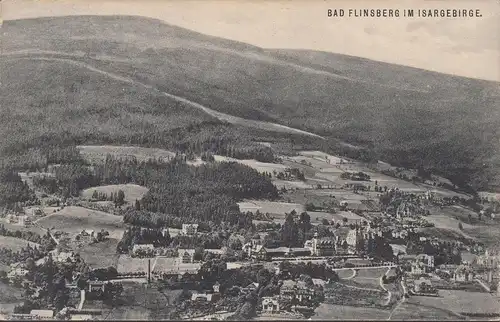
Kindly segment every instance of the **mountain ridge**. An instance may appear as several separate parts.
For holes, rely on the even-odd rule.
[[[2,50],[6,52],[30,49],[76,52],[85,54],[81,61],[92,61],[93,67],[121,75],[198,103],[218,112],[252,120],[267,121],[372,148],[385,160],[404,166],[420,167],[447,172],[456,178],[475,176],[474,171],[491,173],[474,185],[484,186],[486,180],[499,182],[498,170],[500,114],[498,110],[500,93],[498,82],[479,80],[337,54],[296,50],[271,50],[202,34],[167,24],[156,19],[133,16],[70,16],[53,18],[40,18],[5,21],[2,28]],[[94,62],[92,56],[108,56],[116,60]],[[21,103],[21,98],[9,97],[8,103],[15,106]],[[13,63],[2,60],[5,70],[16,68]],[[481,168],[485,162],[489,162],[488,171]],[[30,92],[18,83],[21,92]],[[62,23],[66,26],[66,30],[59,30]]]

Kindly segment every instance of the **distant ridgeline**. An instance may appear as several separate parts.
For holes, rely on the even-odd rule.
[[[207,36],[147,18],[125,17],[109,16],[73,16],[4,21],[2,30],[10,36],[3,39],[0,67],[6,78],[0,89],[3,104],[0,113],[0,152],[2,163],[26,168],[47,165],[50,151],[78,144],[121,144],[154,147],[194,154],[207,152],[234,157],[270,162],[279,154],[290,154],[299,149],[314,149],[337,155],[369,161],[383,160],[400,167],[421,168],[450,179],[458,186],[481,190],[500,189],[500,119],[498,112],[500,93],[498,83],[459,77],[337,54],[300,50],[268,50],[245,44]],[[272,149],[257,142],[273,142]],[[125,33],[138,37],[116,37]],[[154,49],[144,44],[156,44]],[[339,140],[355,145],[342,144]]]

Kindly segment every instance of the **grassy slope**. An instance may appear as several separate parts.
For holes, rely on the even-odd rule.
[[[207,36],[164,24],[156,20],[136,17],[63,17],[4,22],[3,51],[7,52],[29,49],[47,50],[77,54],[89,54],[98,59],[80,58],[100,69],[115,72],[199,103],[218,111],[242,117],[276,122],[327,136],[334,136],[353,142],[376,146],[386,159],[407,161],[414,165],[422,164],[453,174],[486,166],[472,178],[478,186],[500,182],[498,148],[500,118],[498,114],[499,93],[498,84],[446,75],[340,55],[305,51],[266,51],[252,46]],[[55,131],[85,117],[88,131],[97,126],[103,131],[138,130],[149,127],[182,126],[193,119],[210,118],[186,106],[181,113],[179,104],[171,102],[162,103],[155,113],[163,116],[156,122],[145,111],[151,108],[151,94],[139,89],[123,89],[123,85],[63,64],[33,63],[4,60],[1,67],[8,85],[3,87],[2,94],[11,112],[2,112],[12,119],[12,110],[23,107],[25,115],[13,123],[27,129],[43,119]],[[102,119],[92,108],[105,109],[109,116]],[[71,94],[71,82],[83,89]],[[132,116],[146,113],[141,122]],[[55,117],[56,111],[62,112],[65,118]],[[71,113],[67,110],[68,104],[74,108]],[[164,107],[177,106],[173,111]],[[36,118],[30,114],[37,109]]]

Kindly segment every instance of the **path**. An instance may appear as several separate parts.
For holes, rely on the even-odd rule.
[[[345,280],[349,280],[354,278],[354,276],[355,278],[357,274],[357,270],[355,269],[351,269],[353,270],[353,274],[350,276],[346,278],[343,279]]]
[[[78,307],[78,310],[82,310],[83,308],[83,307],[85,300],[85,294],[86,296],[85,290],[80,290],[80,295],[81,293],[80,300]]]
[[[479,279],[476,278],[475,281],[479,283],[483,288],[485,291],[490,292],[491,292],[490,286],[489,288],[485,283],[484,285],[484,282]]]
[[[400,281],[400,282],[403,289],[403,295],[402,297],[394,307],[391,311],[387,319],[388,320],[390,320],[392,317],[394,313],[406,300],[406,296],[407,292],[406,285],[405,285],[403,280]]]
[[[379,278],[379,283],[381,288],[388,293],[388,298],[387,296],[386,302],[384,305],[384,306],[388,306],[392,297],[392,293],[386,288],[383,282],[383,277],[388,275],[387,274],[390,272],[391,268],[388,268],[386,272]]]
[[[270,122],[245,119],[240,117],[234,116],[213,110],[205,106],[187,99],[183,97],[161,91],[151,86],[126,77],[99,69],[88,64],[74,59],[75,54],[58,53],[58,55],[66,56],[68,58],[48,57],[33,57],[33,55],[48,55],[42,51],[23,51],[21,52],[8,52],[0,54],[9,58],[18,59],[50,61],[58,61],[74,65],[106,76],[121,82],[142,87],[191,106],[201,110],[210,115],[222,121],[225,121],[232,124],[236,124],[270,131],[300,134],[325,139],[323,137],[313,133]],[[94,58],[95,61],[100,59]],[[50,53],[55,54],[55,52]]]

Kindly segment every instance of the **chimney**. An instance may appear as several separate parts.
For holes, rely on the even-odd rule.
[[[148,285],[151,281],[151,261],[152,260],[148,259],[148,278],[147,276],[148,280]]]

